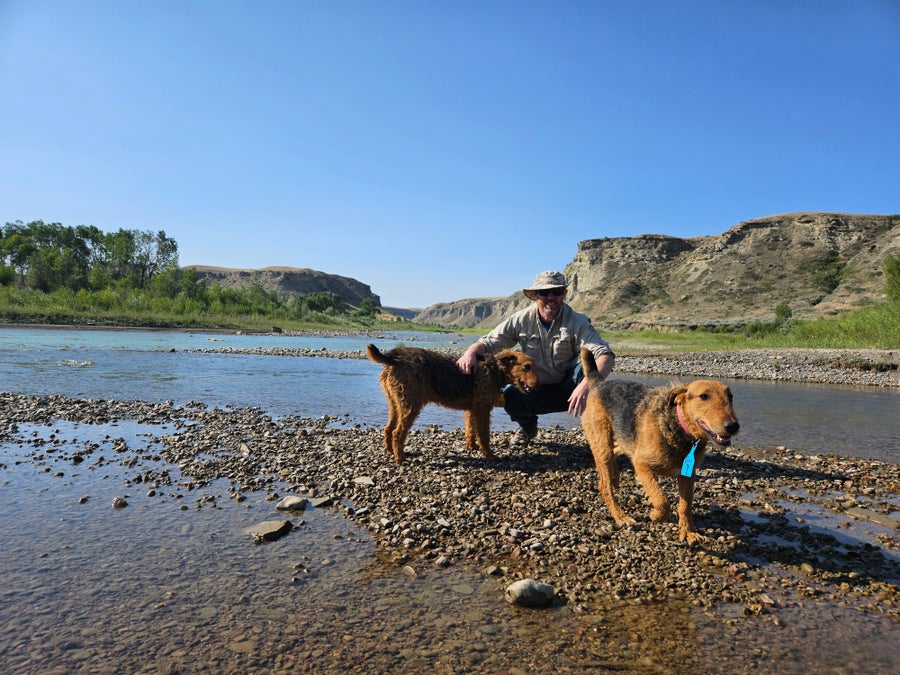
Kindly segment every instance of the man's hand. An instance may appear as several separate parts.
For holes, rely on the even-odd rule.
[[[468,375],[474,373],[477,363],[477,355],[482,352],[484,348],[480,341],[472,344],[457,361],[457,365],[462,372]]]
[[[568,410],[573,416],[577,417],[581,415],[584,411],[589,390],[589,382],[585,377],[574,389],[568,400],[569,406]],[[614,355],[610,354],[604,354],[596,358],[596,363],[599,375],[601,380],[605,380],[613,370],[615,361]]]
[[[584,411],[589,388],[587,379],[582,379],[573,391],[568,400],[569,405],[568,412],[574,417],[580,416]]]

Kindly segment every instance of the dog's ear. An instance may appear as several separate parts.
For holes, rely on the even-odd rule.
[[[667,405],[670,407],[681,403],[687,393],[687,387],[679,386],[680,387],[675,387],[670,390],[667,395]]]
[[[514,366],[517,361],[517,357],[516,354],[508,351],[503,351],[496,357],[501,363],[504,367],[508,368]]]

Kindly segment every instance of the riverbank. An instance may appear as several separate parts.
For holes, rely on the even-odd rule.
[[[761,348],[718,350],[687,350],[630,340],[613,343],[617,354],[616,373],[654,375],[683,379],[701,377],[721,379],[749,379],[867,387],[900,388],[900,350],[889,349],[779,348]],[[198,332],[221,335],[224,340],[229,335],[276,335],[288,342],[293,337],[315,337],[328,338],[366,335],[380,347],[389,348],[399,345],[415,346],[416,342],[398,338],[390,328],[366,328],[361,326],[358,330],[334,329],[329,328],[279,331],[275,334],[267,329],[194,329]],[[365,351],[320,348],[265,347],[257,348],[209,347],[183,350],[187,352],[351,359],[367,359]],[[7,324],[0,327],[14,329],[33,329],[171,332],[190,334],[195,331],[183,329],[26,324]],[[463,345],[444,348],[446,354],[457,356],[465,349]],[[465,335],[463,342],[468,345],[474,338]],[[452,341],[460,340],[455,334]]]
[[[195,507],[248,502],[261,493],[272,506],[287,494],[307,499],[306,512],[328,511],[362,527],[373,536],[380,563],[412,579],[438,578],[463,572],[496,589],[496,602],[502,606],[502,589],[519,578],[535,578],[555,588],[555,609],[576,625],[576,633],[546,641],[536,631],[523,655],[520,646],[485,654],[479,641],[458,640],[448,652],[436,646],[423,655],[418,645],[435,626],[422,626],[392,637],[390,649],[372,654],[373,646],[398,618],[387,613],[367,617],[365,631],[375,642],[350,637],[337,650],[297,647],[307,668],[324,672],[348,671],[364,662],[372,672],[409,672],[421,668],[454,672],[453,663],[469,663],[481,670],[510,668],[580,672],[593,667],[636,671],[793,672],[851,664],[851,672],[888,672],[900,665],[892,648],[900,620],[900,468],[895,464],[829,455],[804,455],[787,448],[734,447],[712,451],[700,471],[694,508],[697,525],[710,539],[695,549],[678,542],[676,522],[650,523],[645,500],[628,464],[621,462],[620,504],[639,523],[616,529],[598,495],[592,457],[579,430],[545,429],[527,452],[511,451],[509,431],[492,434],[499,460],[489,463],[467,452],[461,430],[415,429],[409,437],[409,462],[398,468],[384,453],[381,429],[357,427],[348,418],[271,418],[258,409],[214,410],[199,402],[183,405],[1,394],[0,441],[27,447],[33,461],[102,468],[112,461],[128,467],[123,489],[131,509],[150,509],[172,498]],[[86,444],[61,444],[53,434],[19,433],[19,425],[42,424],[53,430],[60,419],[93,425],[127,419],[168,426],[169,431],[147,439],[159,453],[118,443],[112,456]],[[699,648],[684,636],[703,625],[722,635]],[[325,560],[302,560],[302,574],[322,573]],[[822,628],[822,615],[846,619]],[[675,502],[673,482],[663,481],[664,492]],[[304,514],[287,515],[302,532]],[[322,643],[313,634],[299,645]],[[174,469],[160,471],[159,459]]]
[[[891,388],[900,388],[900,351],[888,350],[804,349],[753,349],[722,351],[682,351],[629,347],[617,351],[615,373],[671,376],[675,378],[702,377],[720,379],[750,379]],[[281,356],[366,359],[365,351],[360,350],[344,350],[277,348],[238,349],[225,347],[190,350],[199,353],[247,354]],[[446,348],[445,353],[456,356],[462,353],[462,348]]]

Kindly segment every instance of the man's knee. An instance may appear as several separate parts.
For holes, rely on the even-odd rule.
[[[536,420],[536,414],[532,398],[533,392],[526,394],[522,392],[511,384],[503,389],[504,399],[504,409],[511,418],[521,424],[529,424]]]

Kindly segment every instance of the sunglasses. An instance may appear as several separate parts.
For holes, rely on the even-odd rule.
[[[553,289],[539,290],[535,292],[541,297],[547,297],[549,296],[560,297],[566,293],[566,288],[556,288],[558,289]]]

